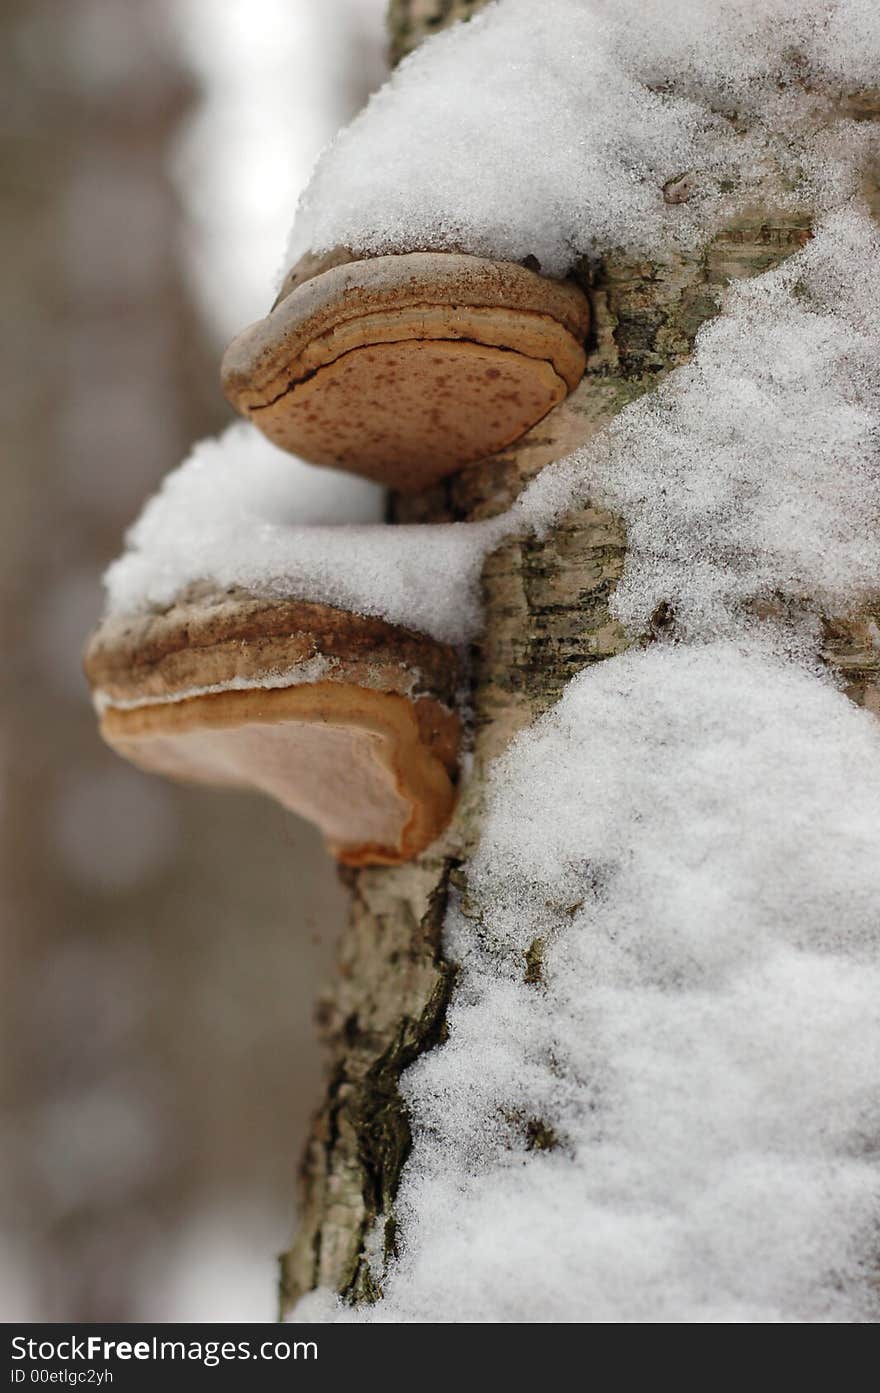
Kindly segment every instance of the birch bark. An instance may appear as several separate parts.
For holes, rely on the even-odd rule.
[[[626,535],[622,519],[597,506],[587,506],[570,515],[547,539],[509,540],[487,560],[483,578],[485,628],[470,657],[470,698],[473,714],[473,765],[452,828],[444,843],[405,867],[346,872],[352,912],[341,943],[338,981],[319,1014],[330,1057],[329,1085],[303,1159],[301,1222],[294,1245],[282,1259],[282,1311],[315,1286],[331,1288],[355,1303],[381,1295],[368,1256],[378,1245],[393,1254],[396,1236],[394,1200],[411,1135],[397,1084],[402,1071],[416,1056],[440,1043],[456,969],[443,955],[442,924],[450,886],[466,889],[468,855],[478,840],[487,767],[515,733],[552,705],[577,671],[658,637],[675,617],[661,605],[648,633],[628,637],[609,612],[609,602],[625,561]],[[754,204],[697,253],[638,259],[615,253],[577,270],[591,297],[594,319],[588,371],[573,395],[515,446],[422,495],[393,500],[393,517],[399,522],[473,520],[503,512],[536,472],[601,431],[615,414],[688,359],[698,328],[718,311],[717,295],[729,281],[761,274],[801,248],[810,237],[811,211],[791,207],[782,181],[770,174],[756,191]],[[844,673],[850,697],[880,713],[880,600],[870,612],[826,619],[825,658]],[[395,59],[411,51],[423,38],[478,10],[482,0],[390,0],[389,29]],[[538,944],[523,973],[540,972]],[[861,105],[876,111],[880,101],[868,94]],[[683,183],[666,196],[687,196]]]

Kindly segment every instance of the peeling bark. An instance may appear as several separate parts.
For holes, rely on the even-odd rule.
[[[394,1195],[410,1145],[409,1128],[397,1084],[402,1068],[440,1041],[455,969],[442,956],[441,926],[450,886],[464,882],[467,858],[478,838],[486,767],[516,733],[555,703],[568,681],[585,667],[621,653],[635,641],[610,614],[609,602],[625,561],[626,535],[622,519],[590,505],[570,514],[548,539],[510,539],[488,558],[484,573],[485,630],[472,653],[473,769],[444,845],[405,867],[345,873],[354,908],[341,947],[340,980],[321,1011],[331,1056],[330,1085],[302,1164],[303,1212],[297,1241],[282,1261],[282,1310],[315,1286],[330,1287],[352,1301],[373,1300],[380,1294],[382,1258],[394,1250]],[[515,446],[418,496],[394,499],[392,516],[400,522],[474,520],[502,512],[542,467],[593,437],[623,408],[688,359],[699,327],[718,311],[718,294],[729,281],[762,274],[801,248],[810,237],[810,212],[791,208],[785,189],[768,178],[755,205],[698,251],[648,259],[613,254],[577,272],[592,298],[594,317],[587,374],[573,394]],[[826,621],[824,655],[843,675],[851,698],[880,713],[880,600],[871,613]],[[392,0],[389,22],[396,56],[479,4],[437,0]],[[524,971],[540,975],[541,946],[534,944]]]

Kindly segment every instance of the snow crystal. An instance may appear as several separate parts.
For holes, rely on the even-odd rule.
[[[815,179],[836,178],[835,162],[863,160],[876,136],[815,94],[824,86],[875,86],[880,59],[880,10],[869,0],[689,0],[544,0],[537,24],[533,0],[505,0],[420,46],[325,153],[299,205],[287,261],[343,244],[367,255],[418,249],[455,249],[513,260],[535,256],[547,274],[564,274],[576,257],[618,246],[645,252],[695,238],[753,192],[769,161],[784,161],[792,182],[807,179],[802,192],[815,201]],[[663,186],[686,171],[693,173],[691,198],[674,206],[664,201]]]
[[[880,726],[825,682],[772,655],[721,640],[709,645],[658,645],[617,658],[575,678],[554,710],[516,740],[494,770],[483,838],[469,874],[469,917],[453,916],[449,946],[462,965],[445,1044],[423,1056],[403,1078],[416,1141],[395,1206],[402,1254],[385,1279],[385,1301],[356,1315],[338,1310],[335,1317],[385,1321],[812,1322],[864,1321],[876,1249],[880,956]],[[526,954],[540,944],[540,982],[526,980]]]
[[[826,218],[811,244],[776,270],[730,287],[724,313],[701,328],[692,361],[672,374],[657,390],[621,411],[600,441],[543,471],[514,508],[529,525],[543,529],[588,495],[623,515],[629,532],[626,568],[611,609],[632,628],[642,630],[661,600],[671,605],[682,631],[709,636],[739,622],[747,603],[784,596],[817,612],[838,613],[880,589],[880,229],[864,213],[850,208]]]
[[[489,528],[468,525],[424,527],[374,525],[384,510],[382,489],[346,474],[306,465],[270,444],[254,427],[243,424],[230,427],[219,439],[200,443],[180,468],[170,474],[128,534],[126,553],[110,567],[105,578],[110,613],[129,613],[168,606],[192,583],[208,580],[223,588],[235,586],[266,597],[299,597],[386,619],[455,643],[473,633],[479,620],[479,576]]]

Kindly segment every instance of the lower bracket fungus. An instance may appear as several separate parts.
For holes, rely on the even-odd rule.
[[[415,857],[441,833],[453,810],[460,724],[453,706],[458,664],[452,648],[379,619],[367,618],[317,603],[258,599],[242,595],[186,596],[164,613],[107,618],[89,643],[85,664],[106,741],[120,754],[146,770],[186,781],[259,789],[319,826],[333,854],[346,865],[395,864]]]
[[[588,298],[574,282],[550,279],[524,266],[460,254],[416,252],[356,261],[339,252],[294,267],[271,314],[239,335],[226,351],[221,372],[228,400],[278,445],[312,462],[345,469],[405,492],[424,488],[465,465],[509,446],[561,402],[581,379],[587,362],[583,346],[590,320]]]

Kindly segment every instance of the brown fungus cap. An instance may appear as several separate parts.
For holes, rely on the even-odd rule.
[[[511,444],[556,406],[581,379],[586,361],[583,344],[589,325],[589,302],[577,284],[546,278],[523,266],[459,254],[418,252],[358,261],[341,252],[293,269],[271,314],[238,336],[226,351],[222,369],[224,388],[231,403],[278,445],[314,463],[347,469],[398,490],[414,491]]]
[[[186,781],[259,789],[320,826],[333,853],[347,865],[395,864],[415,857],[443,831],[453,809],[460,722],[452,709],[457,672],[456,654],[445,645],[377,619],[364,618],[325,605],[302,602],[269,602],[244,595],[183,600],[163,614],[105,620],[87,647],[85,667],[100,713],[102,737],[120,754],[146,770]]]

